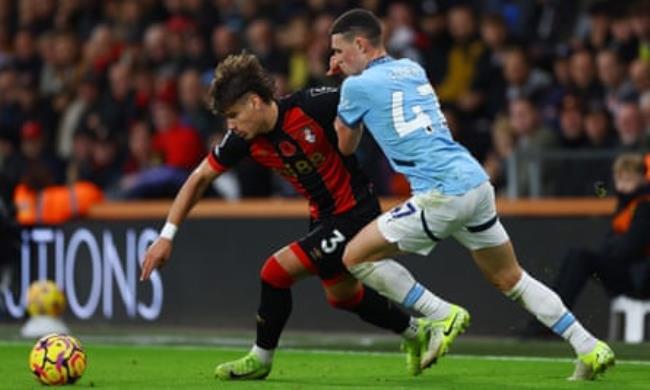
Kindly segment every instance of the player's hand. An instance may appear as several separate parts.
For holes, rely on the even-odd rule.
[[[337,75],[342,74],[342,71],[340,67],[336,62],[334,55],[331,55],[330,58],[328,71],[326,72],[326,76],[333,76]]]
[[[167,239],[158,237],[147,250],[145,255],[145,259],[142,265],[142,269],[140,277],[140,281],[148,280],[151,274],[154,270],[163,266],[167,262],[170,257],[172,248],[172,242]]]

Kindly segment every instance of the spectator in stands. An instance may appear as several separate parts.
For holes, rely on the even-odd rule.
[[[93,138],[90,132],[85,129],[79,128],[73,135],[71,152],[67,160],[67,165],[65,169],[65,180],[66,184],[71,184],[78,181],[85,180],[92,181],[92,164],[93,142]]]
[[[621,146],[627,150],[639,150],[648,145],[648,134],[644,134],[643,124],[638,104],[635,102],[626,102],[621,104],[615,118],[615,123]]]
[[[232,28],[227,25],[218,25],[212,30],[211,39],[211,44],[213,64],[217,64],[230,54],[238,53],[241,49],[240,39]]]
[[[48,151],[45,144],[46,140],[42,125],[35,121],[27,121],[22,126],[20,132],[21,142],[20,149],[23,159],[23,167],[20,180],[34,190],[39,190],[49,185],[60,184],[63,182],[63,165],[61,161]]]
[[[591,52],[597,52],[606,49],[609,45],[611,41],[610,30],[611,26],[613,6],[605,1],[596,1],[588,8],[588,34],[582,42],[582,46]]]
[[[113,24],[116,35],[122,38],[126,44],[137,44],[141,41],[144,34],[144,30],[145,24],[143,20],[143,11],[145,7],[140,1],[134,0],[125,0],[118,5],[119,9],[117,17]]]
[[[646,0],[638,0],[630,9],[630,14],[631,24],[638,40],[637,58],[647,63],[650,62],[650,2]]]
[[[481,114],[493,119],[499,112],[499,103],[503,100],[504,80],[502,69],[508,49],[508,34],[505,22],[500,15],[486,15],[481,22],[481,36],[486,45],[486,49],[481,56],[477,64],[476,72],[472,81],[471,90],[458,99],[458,106],[462,111],[469,112],[483,111]]]
[[[562,262],[553,287],[568,307],[572,309],[587,281],[593,277],[601,282],[609,296],[626,295],[638,298],[650,298],[650,233],[650,183],[645,176],[648,169],[641,154],[623,154],[615,160],[613,171],[617,200],[616,212],[612,217],[610,230],[599,249],[575,248],[570,250]],[[525,335],[531,336],[540,335],[541,328],[531,322],[527,327]]]
[[[109,26],[104,24],[100,24],[93,29],[90,37],[84,47],[83,59],[85,68],[84,72],[97,76],[106,74],[110,65],[118,61],[122,55],[124,50],[124,45],[116,37],[113,29]]]
[[[193,69],[202,73],[211,71],[213,66],[210,56],[206,55],[207,48],[207,44],[205,39],[196,28],[192,28],[184,34],[185,57],[183,63],[183,69]]]
[[[617,146],[617,141],[611,125],[611,120],[608,111],[600,107],[592,107],[586,114],[584,118],[584,128],[588,146],[593,149],[612,150]]]
[[[506,121],[499,120],[495,123],[494,134],[494,142],[496,149],[496,155],[492,156],[488,164],[492,182],[498,182],[505,179],[506,160],[516,154],[516,185],[519,196],[530,195],[529,170],[530,164],[535,162],[535,154],[557,146],[557,138],[553,131],[543,125],[538,112],[530,99],[522,98],[516,98],[509,103],[509,115]],[[548,194],[551,182],[547,170],[541,169],[546,173],[542,178],[542,192]]]
[[[298,14],[291,17],[286,26],[282,30],[280,41],[280,47],[288,52],[288,72],[287,79],[289,90],[296,90],[305,87],[309,81],[309,66],[307,53],[311,39],[311,32],[308,19],[303,15]]]
[[[337,84],[336,78],[326,76],[327,70],[329,64],[330,50],[330,38],[329,31],[334,19],[332,15],[323,13],[317,16],[312,27],[312,39],[307,51],[309,77],[307,85],[311,87],[332,86]],[[282,77],[282,73],[275,73],[274,77]]]
[[[18,139],[18,133],[21,123],[21,118],[18,107],[17,96],[17,89],[19,88],[17,80],[17,74],[15,70],[9,67],[0,68],[0,127],[7,131],[11,130]]]
[[[287,54],[282,51],[277,45],[275,38],[276,31],[272,22],[266,18],[260,18],[252,21],[246,28],[246,38],[248,49],[260,59],[261,64],[273,74],[288,74],[288,69]]]
[[[40,92],[46,96],[52,96],[72,89],[79,75],[80,65],[78,62],[80,49],[79,44],[75,36],[71,32],[62,31],[54,34],[49,42],[44,44],[53,45],[49,48],[43,48],[47,51],[51,50],[51,54],[44,58],[45,62],[40,75]]]
[[[93,129],[91,136],[91,162],[90,166],[89,179],[106,193],[115,193],[121,176],[121,168],[123,156],[121,152],[120,145],[116,135],[107,128],[101,125]]]
[[[26,29],[20,29],[15,35],[13,44],[14,46],[14,50],[13,65],[19,74],[19,78],[21,82],[33,85],[38,85],[38,79],[41,71],[42,61],[38,54],[36,40],[34,34],[30,31]]]
[[[131,69],[128,64],[120,62],[110,66],[109,72],[109,87],[100,99],[100,103],[97,109],[101,119],[107,130],[111,133],[111,137],[119,142],[120,146],[126,145],[127,131],[129,125],[132,120],[138,116],[137,108],[133,86]]]
[[[145,121],[139,120],[134,122],[129,131],[128,154],[122,168],[123,175],[119,184],[119,196],[126,198],[142,198],[163,196],[166,192],[167,180],[175,170],[163,167],[160,157],[155,154],[152,143],[152,133],[149,124]],[[166,173],[168,170],[170,174]]]
[[[505,88],[501,100],[502,105],[500,110],[507,110],[508,102],[518,98],[531,99],[538,102],[544,96],[551,84],[551,77],[543,71],[531,66],[524,50],[518,47],[513,47],[506,53],[503,69],[503,76],[506,82]]]
[[[204,87],[201,83],[201,76],[197,70],[192,69],[188,69],[181,74],[178,80],[178,86],[180,109],[180,119],[181,123],[197,130],[205,145],[207,140],[213,132],[220,129],[216,125],[215,121],[205,104],[206,91]]]
[[[612,39],[609,47],[617,52],[624,63],[628,64],[636,58],[637,58],[638,48],[638,42],[631,26],[630,18],[624,7],[618,7],[612,14],[611,28],[610,28]]]
[[[145,66],[155,74],[173,74],[177,71],[174,67],[170,57],[166,43],[167,35],[167,31],[163,24],[152,24],[145,31],[143,41],[143,49],[141,53],[141,60]]]
[[[571,55],[569,62],[569,68],[571,81],[569,89],[570,93],[578,97],[583,104],[588,105],[601,104],[604,97],[604,91],[596,76],[596,71],[592,55],[588,50],[578,50]]]
[[[130,175],[140,172],[153,167],[162,163],[159,158],[155,154],[152,145],[152,133],[149,125],[146,121],[138,120],[132,124],[129,130],[129,140],[128,144],[129,152],[123,166],[123,174]]]
[[[583,126],[583,117],[581,101],[576,96],[570,95],[566,95],[563,100],[559,121],[559,133],[560,137],[559,147],[565,149],[577,149],[586,146],[586,139]]]
[[[415,20],[411,4],[404,2],[396,2],[389,5],[386,18],[386,49],[392,55],[401,58],[408,58],[419,63],[423,63],[422,55],[417,46],[418,33],[415,27]]]
[[[470,91],[471,84],[477,69],[478,63],[485,49],[484,45],[478,37],[475,12],[472,8],[466,5],[456,5],[448,11],[448,29],[451,39],[451,43],[445,55],[447,59],[445,72],[443,77],[436,89],[437,95],[442,103],[456,104],[459,98]]]
[[[155,128],[155,134],[153,138],[153,149],[162,156],[162,160],[165,165],[185,171],[187,173],[194,168],[204,155],[205,149],[198,133],[196,129],[182,124],[179,117],[178,109],[174,101],[164,100],[160,99],[154,103],[153,112],[153,120]]]
[[[632,81],[627,76],[625,65],[620,59],[617,53],[611,49],[604,49],[598,52],[596,62],[597,62],[598,78],[604,87],[604,99],[606,107],[611,113],[615,114],[622,101],[634,99],[637,95]]]
[[[645,92],[650,90],[650,61],[645,61],[638,59],[630,63],[629,71],[630,77],[638,94],[641,94]]]
[[[58,126],[56,144],[56,152],[58,156],[63,159],[69,159],[72,154],[75,133],[77,133],[83,125],[85,119],[89,112],[96,111],[97,109],[99,94],[96,77],[93,76],[92,73],[88,73],[79,83],[76,90],[76,95],[61,114],[61,119]]]

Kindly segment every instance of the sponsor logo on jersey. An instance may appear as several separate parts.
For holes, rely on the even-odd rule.
[[[324,94],[329,93],[333,93],[338,91],[338,88],[334,87],[333,87],[321,86],[323,87],[318,87],[310,89],[310,95],[313,97]]]
[[[316,140],[316,136],[310,127],[305,127],[303,130],[305,140],[309,143],[313,144]]]

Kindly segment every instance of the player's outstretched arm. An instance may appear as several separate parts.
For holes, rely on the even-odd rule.
[[[338,116],[335,120],[334,125],[338,138],[338,145],[339,149],[343,155],[349,155],[353,154],[356,150],[360,142],[362,135],[362,128],[351,128],[346,125]]]
[[[168,214],[166,223],[160,235],[147,250],[143,264],[140,279],[142,281],[147,280],[153,270],[160,267],[165,264],[171,255],[172,247],[172,239],[177,227],[181,224],[189,212],[202,196],[209,185],[219,174],[210,165],[206,157],[190,175],[179,191],[173,202]]]

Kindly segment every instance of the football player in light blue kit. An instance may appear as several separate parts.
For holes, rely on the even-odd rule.
[[[576,370],[570,379],[591,379],[614,364],[614,355],[610,347],[590,334],[564,305],[556,293],[525,272],[519,265],[509,238],[497,217],[493,189],[484,170],[466,149],[453,140],[442,113],[436,96],[421,66],[409,59],[395,59],[388,56],[381,42],[381,24],[373,14],[356,8],[340,16],[333,24],[331,31],[332,57],[330,66],[348,76],[342,84],[336,126],[341,153],[350,154],[356,150],[362,133],[361,124],[369,130],[388,158],[393,168],[408,177],[413,195],[407,202],[382,215],[368,225],[347,245],[343,260],[351,273],[361,280],[371,280],[381,273],[390,273],[391,269],[373,267],[373,262],[403,251],[427,255],[440,240],[452,236],[470,251],[478,267],[491,283],[510,298],[520,303],[540,321],[569,342],[578,356]],[[469,324],[469,313],[460,306],[449,303],[430,293],[423,293],[418,284],[402,283],[396,273],[393,286],[400,285],[406,290],[400,294],[407,305],[416,300],[428,300],[432,310],[427,314],[442,331],[435,332],[441,346],[422,358],[422,366],[426,367],[444,354],[457,335]]]

